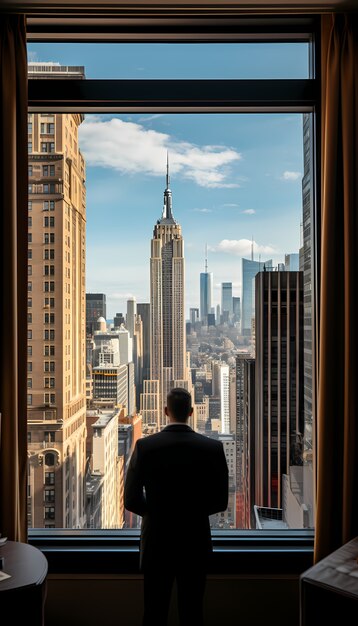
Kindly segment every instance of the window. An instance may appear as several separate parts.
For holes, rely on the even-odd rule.
[[[32,363],[33,362],[29,361],[27,363],[27,370],[28,372],[32,372]],[[31,348],[31,352],[30,357],[32,354],[32,346]]]
[[[55,472],[51,471],[52,472],[46,471],[45,472],[45,485],[54,485],[55,483]]]
[[[54,182],[49,184],[45,183],[44,185],[43,183],[43,193],[55,193],[56,191]]]
[[[28,329],[27,334],[27,338],[31,340],[32,338],[32,330],[30,329]]]
[[[28,202],[28,211],[31,211],[32,209],[32,202],[30,199]]]
[[[54,249],[45,249],[44,252],[44,259],[47,260],[54,260],[55,256],[55,252]]]
[[[53,165],[44,165],[42,169],[43,173],[43,177],[54,176],[55,174],[55,166]]]
[[[30,293],[32,290],[32,282],[30,281],[28,282],[28,286],[27,288]]]
[[[48,442],[55,442],[55,431],[45,431],[44,435],[45,437],[45,441]],[[50,462],[49,464],[51,464]]]
[[[28,141],[28,152],[29,154],[32,153],[32,141]]]
[[[55,146],[54,142],[41,142],[41,152],[44,153],[54,153],[55,151]]]
[[[44,243],[46,244],[50,244],[55,243],[55,233],[44,233]]]
[[[34,166],[30,165],[28,167],[28,177],[31,177],[33,174],[33,167]]]
[[[32,258],[32,249],[28,249],[28,259],[31,260]]]
[[[32,274],[32,265],[28,265],[28,275],[31,276]]]
[[[29,346],[28,344],[27,349],[27,354],[28,356],[32,356],[32,346]],[[29,367],[29,363],[28,361],[28,365]]]
[[[45,506],[45,520],[48,520],[55,519],[55,508],[53,507]]]
[[[27,388],[32,388],[32,378],[27,378]]]
[[[45,496],[45,501],[46,503],[51,502],[55,502],[55,490],[53,489],[46,489],[44,490]]]
[[[72,355],[68,351],[78,334],[71,315],[86,268],[90,291],[98,291],[98,277],[103,262],[102,290],[107,296],[107,315],[98,311],[88,335],[93,342],[79,357],[85,371],[86,364],[92,366],[93,400],[112,396],[117,402],[121,391],[128,394],[128,381],[112,384],[109,376],[96,371],[116,358],[110,349],[102,349],[94,334],[97,317],[115,318],[118,310],[127,310],[126,298],[111,297],[109,262],[118,253],[118,242],[111,244],[111,233],[120,232],[124,243],[117,280],[128,281],[135,294],[145,293],[149,305],[149,240],[161,214],[155,214],[149,230],[144,231],[145,215],[138,219],[135,197],[142,184],[136,174],[145,172],[146,184],[141,191],[155,207],[165,187],[165,149],[156,163],[155,148],[146,162],[131,156],[131,150],[113,164],[109,155],[119,154],[123,133],[133,129],[140,137],[133,147],[149,136],[158,139],[167,133],[171,174],[171,193],[165,195],[167,203],[173,195],[173,214],[183,229],[187,280],[177,275],[174,303],[163,307],[163,335],[171,333],[174,310],[180,311],[178,326],[185,323],[186,351],[191,352],[191,366],[195,375],[193,394],[197,408],[196,429],[222,441],[230,470],[230,501],[226,512],[211,519],[211,527],[220,529],[253,528],[256,514],[262,524],[266,513],[249,505],[248,465],[254,456],[249,448],[248,415],[253,415],[253,399],[247,396],[247,382],[253,380],[253,362],[261,353],[264,372],[261,393],[266,402],[268,386],[266,355],[269,343],[273,359],[271,370],[273,376],[287,367],[285,348],[278,345],[276,319],[289,315],[286,310],[272,312],[271,336],[265,338],[267,345],[261,346],[257,327],[263,325],[255,309],[255,281],[258,274],[282,275],[299,273],[300,251],[297,244],[303,215],[302,179],[304,171],[304,126],[312,124],[312,114],[288,108],[286,112],[234,113],[176,114],[142,114],[102,113],[97,119],[87,112],[79,138],[75,118],[68,113],[56,117],[57,131],[64,130],[66,148],[72,159],[77,158],[77,170],[83,172],[82,185],[72,165],[64,177],[66,192],[72,202],[58,201],[58,223],[66,234],[63,240],[63,270],[56,276],[59,294],[64,294],[64,315],[59,323],[63,324],[57,341],[63,341],[64,403],[71,412],[68,386],[72,380]],[[300,470],[295,471],[302,459],[299,437],[279,443],[278,423],[273,420],[271,446],[275,451],[271,459],[270,498],[275,510],[282,508],[282,484],[289,489],[291,479],[297,480]],[[132,220],[132,234],[119,216],[115,200],[108,200],[94,229],[87,214],[88,243],[87,256],[78,243],[82,241],[77,226],[82,202],[90,204],[95,183],[100,181],[102,189],[108,189],[112,171],[128,200],[128,221]],[[186,70],[192,78],[204,78],[198,69],[208,65],[206,78],[214,78],[219,66],[220,77],[237,78],[239,73],[248,71],[244,63],[198,64],[202,50],[193,44],[192,55],[186,58]],[[308,79],[308,46],[305,42],[301,59],[288,78]],[[288,400],[272,384],[271,414]],[[143,432],[148,434],[157,428],[148,407],[143,418]],[[284,476],[278,476],[278,466],[287,456],[287,446],[292,450],[291,465]],[[69,489],[71,460],[66,457],[63,468],[64,491]],[[287,284],[287,290],[282,289],[281,302],[293,292],[303,298],[301,286]],[[207,242],[209,246],[209,271],[202,272],[203,255]],[[223,58],[222,47],[209,44],[204,50]],[[81,162],[79,151],[96,156],[89,163]],[[44,228],[55,228],[54,218],[44,215]],[[263,281],[261,294],[265,307],[270,299]],[[277,43],[281,63],[289,49]],[[169,363],[174,346],[169,346],[163,356]],[[226,50],[226,60],[238,48],[229,44]],[[129,250],[134,230],[139,235],[133,250]],[[94,240],[98,246],[103,235],[102,255],[96,254]],[[298,390],[287,385],[291,389],[292,411]],[[189,309],[181,310],[184,288]],[[288,65],[278,70],[271,65],[267,72],[286,72]],[[44,248],[44,260],[49,261],[52,249]],[[44,243],[49,245],[51,233],[44,233]],[[199,310],[193,322],[189,308]],[[215,95],[223,103],[226,96],[216,91]],[[50,356],[50,345],[45,344],[44,355]],[[50,265],[44,265],[45,276],[50,276]],[[44,323],[50,323],[50,313],[44,313]],[[141,258],[137,277],[132,272]],[[49,333],[45,328],[44,340],[51,341]],[[50,361],[45,361],[46,372],[50,372]],[[269,295],[277,308],[279,299]],[[183,71],[179,62],[173,71]],[[157,184],[163,171],[163,185]],[[48,387],[54,378],[46,377]],[[63,525],[69,519],[64,512]],[[108,142],[114,145],[108,152]],[[272,78],[272,74],[259,77]]]
[[[28,218],[28,226],[29,228],[32,227],[32,218],[30,215]]]
[[[32,405],[32,394],[27,394],[27,405],[30,406]]]
[[[28,122],[28,134],[32,134],[32,122]]]

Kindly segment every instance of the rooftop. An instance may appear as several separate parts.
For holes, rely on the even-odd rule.
[[[283,521],[282,517],[283,511],[282,509],[267,507],[261,507],[254,504],[254,509],[256,525],[257,529],[269,530],[276,529],[288,529],[289,527],[286,522]]]

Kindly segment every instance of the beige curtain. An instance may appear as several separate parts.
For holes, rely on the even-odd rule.
[[[317,492],[315,561],[319,560],[358,534],[358,270],[358,15],[327,15],[322,18],[322,224],[320,319],[320,345],[317,432]]]
[[[0,403],[1,423],[0,446],[0,532],[11,540],[26,541],[26,472],[27,450],[26,418],[27,320],[27,66],[25,20],[24,16],[2,15],[0,21],[0,135],[1,139],[0,158],[0,318]]]

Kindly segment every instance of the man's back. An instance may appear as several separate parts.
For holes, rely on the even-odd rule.
[[[138,441],[132,459],[128,472],[125,493],[125,507],[143,516],[141,553],[143,566],[150,561],[166,554],[195,552],[202,557],[211,549],[210,532],[208,515],[226,509],[228,494],[228,471],[222,443],[196,433],[187,424],[170,424],[161,432]],[[144,486],[145,498],[142,494]]]

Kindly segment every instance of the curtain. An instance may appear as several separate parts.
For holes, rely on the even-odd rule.
[[[0,21],[0,134],[1,139],[0,158],[0,326],[0,405],[1,421],[0,444],[0,533],[12,540],[23,541],[27,539],[26,523],[27,411],[26,382],[27,356],[27,71],[25,17],[15,15],[2,15]]]
[[[358,16],[353,14],[341,15],[322,16],[322,170],[321,174],[322,204],[319,376],[317,428],[317,493],[315,555],[316,562],[358,534],[358,283]]]

